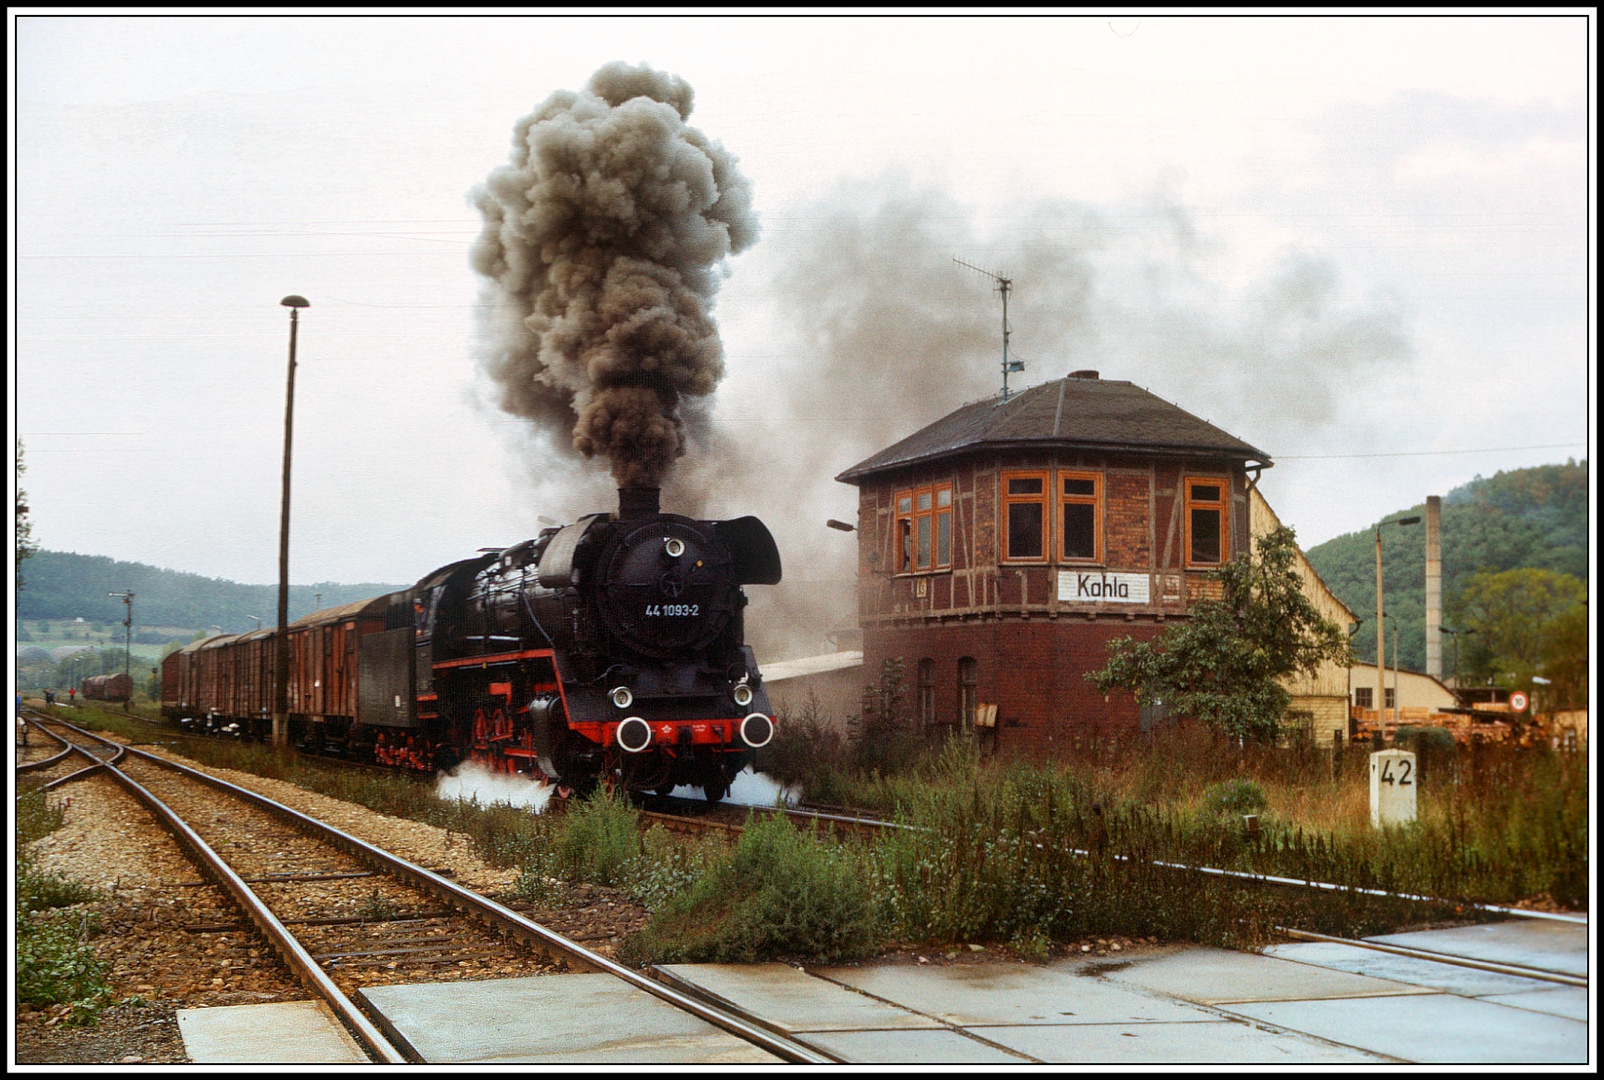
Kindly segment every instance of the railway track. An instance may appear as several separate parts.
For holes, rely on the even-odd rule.
[[[124,747],[60,720],[35,714],[36,730],[49,731],[92,764],[53,781],[59,783],[104,770],[149,809],[191,854],[209,878],[218,882],[301,982],[323,999],[376,1061],[398,1063],[410,1060],[350,998],[355,987],[423,975],[430,981],[583,971],[608,973],[788,1062],[825,1063],[816,1052],[678,992],[587,949],[507,907],[457,885],[443,875],[410,862],[265,797],[133,747]]]

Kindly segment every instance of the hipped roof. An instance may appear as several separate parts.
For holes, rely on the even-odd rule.
[[[1223,457],[1271,465],[1268,454],[1128,381],[1071,377],[1023,390],[1003,403],[997,397],[966,405],[837,475],[837,481],[858,484],[869,476],[963,452],[986,449],[1073,448],[1169,455]]]

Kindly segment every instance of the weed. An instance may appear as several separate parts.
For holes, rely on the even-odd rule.
[[[88,912],[25,912],[19,906],[15,918],[16,940],[15,988],[18,1002],[36,1005],[69,1005],[67,1024],[93,1024],[101,1011],[111,1003],[112,993],[105,980],[111,965],[96,958],[88,938],[99,931],[98,921]]]
[[[556,845],[558,863],[570,877],[605,885],[622,884],[626,867],[641,851],[638,814],[623,795],[616,795],[604,788],[600,788],[569,809]]]
[[[1203,804],[1205,813],[1214,817],[1262,813],[1267,808],[1268,801],[1262,788],[1258,783],[1246,779],[1239,778],[1213,785],[1205,793]]]
[[[397,913],[396,907],[376,886],[365,899],[360,909],[360,913],[363,918],[377,922],[385,922],[394,919]]]
[[[61,806],[50,802],[42,788],[36,785],[20,789],[16,798],[15,836],[19,846],[38,840],[60,828],[64,818],[64,812]]]
[[[749,822],[734,849],[711,865],[690,886],[667,902],[648,928],[624,945],[627,959],[661,962],[751,962],[794,955],[829,960],[868,954],[878,941],[874,913],[854,849],[820,841],[816,835],[802,834],[782,816]]]

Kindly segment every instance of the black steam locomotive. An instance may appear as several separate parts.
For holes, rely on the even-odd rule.
[[[633,791],[694,785],[716,802],[756,749],[773,737],[773,716],[754,655],[743,639],[744,585],[777,583],[782,575],[778,550],[768,528],[756,517],[707,522],[659,511],[657,489],[622,489],[617,514],[592,514],[504,550],[487,551],[435,571],[408,590],[312,614],[288,628],[290,737],[303,746],[366,761],[428,771],[475,760],[496,771],[544,777],[582,793],[605,776]],[[276,630],[199,641],[169,658],[163,670],[163,701],[169,715],[194,725],[264,737],[269,733]]]

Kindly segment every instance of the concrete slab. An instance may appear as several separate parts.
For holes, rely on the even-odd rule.
[[[1481,1000],[1546,1013],[1584,1022],[1588,1019],[1588,988],[1552,986],[1544,989],[1527,992],[1485,997]]]
[[[1504,963],[1516,964],[1582,976],[1588,973],[1587,925],[1528,919],[1515,920],[1449,929],[1382,935],[1367,940]]]
[[[1479,997],[1494,994],[1515,994],[1546,989],[1555,985],[1545,982],[1379,952],[1355,946],[1321,942],[1301,942],[1267,947],[1264,954],[1280,959],[1431,988],[1464,996]]]
[[[797,1036],[798,1041],[805,1042],[847,1062],[855,1064],[1002,1064],[1017,1065],[1030,1064],[1032,1059],[999,1048],[947,1028],[934,1030],[886,1030],[813,1032]]]
[[[1125,963],[1103,966],[1103,978],[1199,1004],[1211,1005],[1225,1002],[1324,999],[1431,993],[1438,991],[1399,982],[1301,964],[1262,955],[1202,947],[1151,957],[1139,957]]]
[[[769,963],[748,965],[697,964],[663,965],[663,969],[701,992],[728,1003],[739,1010],[790,1031],[936,1029],[944,1026],[938,1021],[880,1001],[785,964]]]
[[[891,1002],[959,1026],[982,1025],[1175,1022],[1216,1018],[1179,1002],[1166,1001],[1095,978],[1081,977],[1062,969],[1009,964],[940,967],[882,966],[820,968],[817,974],[865,991]]]
[[[322,1001],[299,1001],[177,1010],[176,1016],[187,1055],[197,1064],[367,1064],[371,1060]]]
[[[367,987],[358,994],[382,1015],[388,1026],[427,1063],[539,1063],[600,1064],[611,1063],[776,1063],[779,1059],[612,976],[601,973],[462,982]]]
[[[1406,1061],[1429,1064],[1551,1064],[1586,1063],[1589,1046],[1586,1024],[1575,1020],[1441,993],[1397,997],[1273,1002],[1249,1002],[1220,1007],[1224,1011]]]
[[[1119,1025],[1040,1025],[1009,1027],[976,1027],[968,1030],[1046,1064],[1276,1064],[1283,1065],[1376,1063],[1382,1059],[1362,1051],[1301,1036],[1272,1032],[1231,1019],[1192,1022]]]

